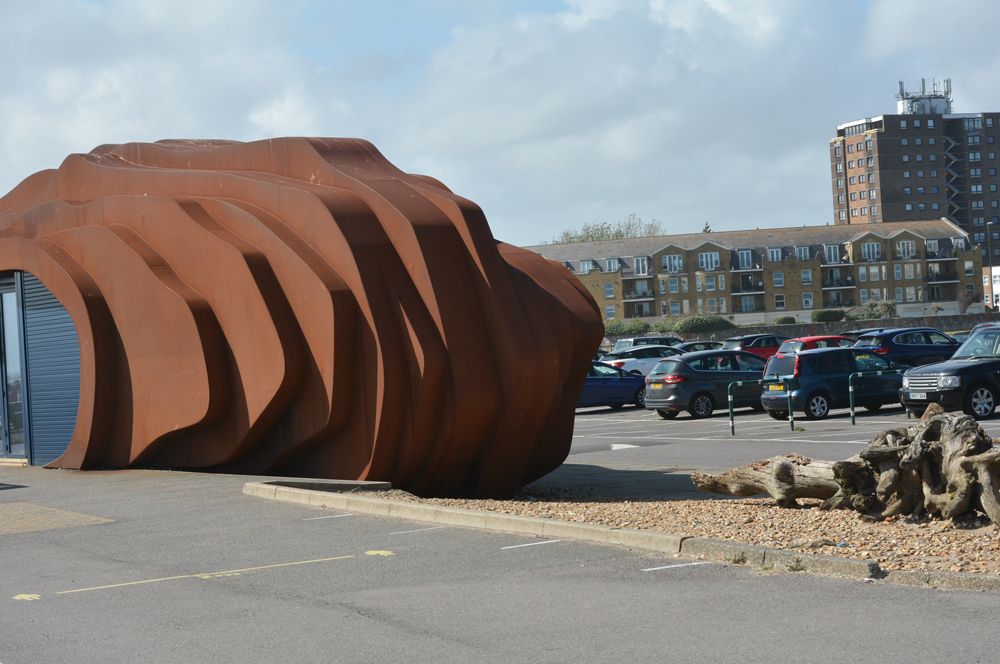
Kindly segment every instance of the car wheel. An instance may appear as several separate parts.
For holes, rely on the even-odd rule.
[[[624,407],[624,403],[617,403],[615,404],[609,404],[610,409],[615,411],[620,410]]]
[[[784,421],[788,421],[788,412],[784,411],[766,410],[767,414],[772,418],[776,420]]]
[[[986,384],[980,384],[974,386],[967,392],[963,409],[965,413],[972,416],[977,420],[989,418],[994,413],[996,406],[996,396],[994,390]]]
[[[712,415],[714,408],[714,404],[710,395],[704,392],[697,394],[692,398],[688,409],[691,416],[696,419],[708,418]]]
[[[875,412],[879,410],[882,406],[882,404],[871,404],[869,405],[865,405],[864,408],[869,411],[871,412]]]
[[[812,420],[824,419],[829,413],[830,406],[828,398],[823,393],[814,393],[808,397],[806,402],[805,413],[806,418]]]
[[[668,420],[673,419],[677,417],[680,411],[669,411],[662,409],[657,409],[656,411],[659,416],[664,419]]]
[[[637,406],[641,408],[645,408],[645,395],[646,391],[644,386],[639,388],[638,388],[634,396],[633,403]]]

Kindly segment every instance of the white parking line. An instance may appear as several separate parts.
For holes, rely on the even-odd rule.
[[[560,542],[562,540],[548,540],[550,541],[534,542],[525,544],[502,547],[501,550],[511,549],[537,545],[544,544]]]
[[[353,514],[348,513],[344,514],[334,515],[315,517],[301,519],[304,520],[315,520],[322,519],[337,518],[349,516]]]
[[[708,561],[703,562],[699,562],[678,564],[644,569],[640,571],[646,572],[682,567],[702,565],[711,563]]]
[[[445,526],[438,527],[431,527],[414,530],[394,532],[388,535],[407,534],[421,532],[445,528]]]

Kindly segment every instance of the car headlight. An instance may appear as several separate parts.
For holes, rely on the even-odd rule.
[[[957,388],[961,386],[961,380],[959,376],[943,376],[938,378],[938,386],[940,389],[953,388]]]
[[[909,379],[905,374],[902,380],[902,386],[905,390],[909,388]]]

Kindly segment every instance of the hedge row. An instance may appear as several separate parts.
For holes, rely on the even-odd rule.
[[[665,320],[651,324],[641,319],[634,319],[623,321],[616,319],[605,321],[606,336],[639,336],[651,332],[661,333],[665,332],[698,333],[728,330],[738,328],[731,321],[719,316],[696,316]]]

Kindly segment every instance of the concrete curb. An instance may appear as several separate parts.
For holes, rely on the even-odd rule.
[[[688,556],[785,572],[802,571],[821,575],[874,580],[885,583],[951,590],[1000,591],[1000,576],[924,570],[883,572],[876,562],[825,555],[800,553],[777,549],[642,530],[627,529],[533,517],[446,507],[333,492],[328,489],[315,490],[288,486],[297,482],[246,482],[242,492],[250,496],[377,516],[384,516],[442,525],[470,527],[494,531],[511,532],[549,538],[574,539]],[[352,482],[352,488],[378,489],[372,483]]]

